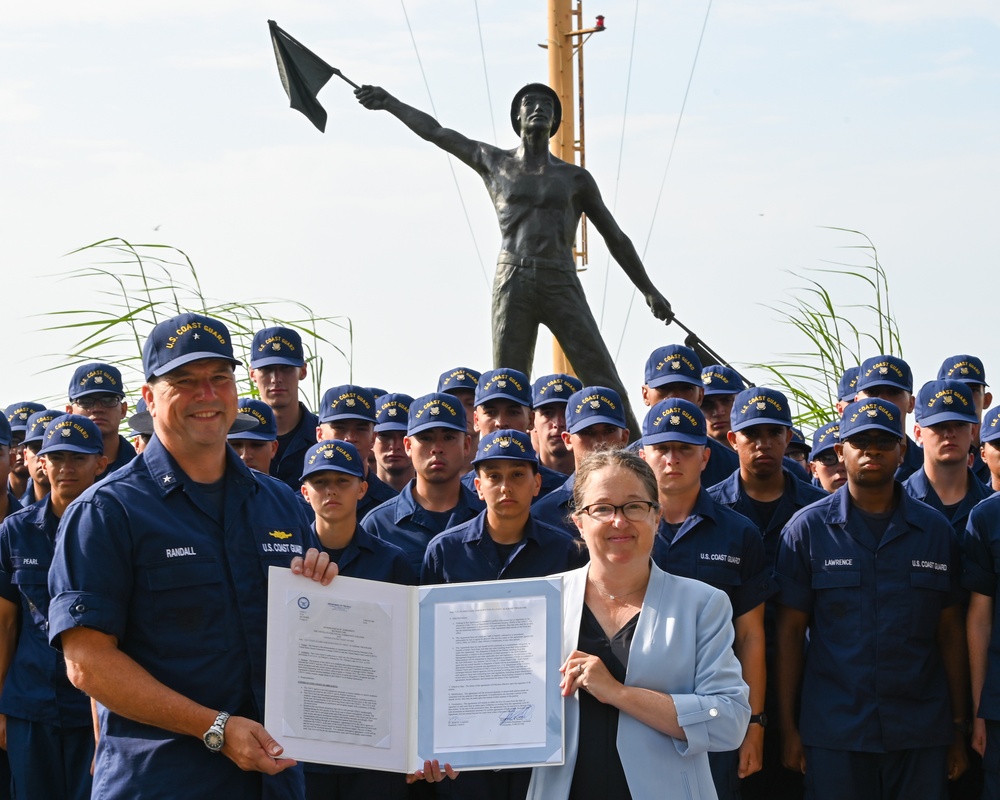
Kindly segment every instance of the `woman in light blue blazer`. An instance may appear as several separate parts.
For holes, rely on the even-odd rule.
[[[650,557],[658,520],[657,487],[652,471],[638,455],[622,450],[603,450],[588,456],[576,471],[574,520],[590,553],[590,565],[563,575],[563,650],[567,656],[561,668],[565,711],[566,752],[564,765],[534,768],[528,795],[529,800],[614,800],[660,798],[716,798],[706,752],[737,749],[745,736],[750,714],[748,691],[732,649],[731,607],[726,594],[700,582],[667,574],[653,564]]]

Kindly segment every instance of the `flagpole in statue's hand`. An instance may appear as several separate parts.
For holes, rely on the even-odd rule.
[[[346,82],[357,90],[362,88],[357,84],[348,78],[342,73],[340,69],[331,67],[332,72]]]

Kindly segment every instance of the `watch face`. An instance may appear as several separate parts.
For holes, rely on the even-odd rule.
[[[209,749],[215,751],[221,750],[223,746],[224,740],[223,736],[219,731],[213,730],[209,730],[204,736],[204,742]]]

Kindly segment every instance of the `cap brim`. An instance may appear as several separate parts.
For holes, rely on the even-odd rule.
[[[47,448],[43,446],[39,451],[39,455],[43,455],[47,453],[56,452],[71,452],[84,454],[99,455],[103,455],[103,447],[99,450],[92,447],[87,447],[82,445],[68,444],[57,444]]]
[[[618,428],[624,429],[628,426],[622,420],[603,415],[592,415],[578,421],[572,428],[568,428],[569,434],[574,434],[580,431],[597,424],[608,424]]]
[[[781,420],[762,417],[755,418],[731,425],[731,430],[735,432],[758,425],[776,425],[790,429],[794,426],[791,421]]]
[[[704,388],[704,396],[721,395],[732,395],[734,396],[740,393],[744,389],[736,388],[721,388],[723,389],[713,388],[703,384]]]
[[[552,398],[545,398],[544,400],[538,401],[533,400],[532,409],[535,410],[542,407],[550,405],[568,405],[568,397],[554,397]]]
[[[375,424],[375,420],[371,417],[360,414],[347,412],[349,413],[338,414],[330,416],[321,416],[318,420],[320,424],[328,423],[340,420],[357,419]]]
[[[389,422],[385,423],[376,423],[375,428],[375,433],[390,431],[394,431],[407,432],[407,426],[405,423]]]
[[[872,430],[876,430],[890,434],[898,439],[902,440],[903,436],[899,431],[877,422],[867,422],[853,428],[846,432],[841,428],[839,441],[844,442],[854,435]]]
[[[299,481],[303,482],[312,476],[322,472],[336,472],[353,476],[364,480],[364,476],[345,468],[339,466],[333,465],[328,466],[324,464],[316,467],[304,473],[300,476]]]
[[[866,392],[870,389],[882,386],[889,386],[893,388],[911,393],[913,391],[912,387],[895,381],[886,379],[885,380],[881,379],[869,383],[865,386],[859,385],[856,386],[856,393]]]
[[[118,396],[124,401],[125,396],[123,392],[101,388],[98,388],[76,393],[70,396],[69,397],[70,402],[85,396],[100,394],[108,394]]]
[[[426,422],[421,423],[411,428],[407,427],[407,435],[412,436],[427,430],[438,428],[446,428],[467,434],[468,432],[465,424],[460,425],[455,423],[435,419],[431,419]]]
[[[652,388],[656,388],[673,383],[684,383],[700,387],[705,386],[700,377],[691,377],[684,375],[665,375],[652,381],[648,381],[646,385]]]
[[[668,442],[679,442],[703,446],[707,444],[707,435],[701,435],[678,432],[663,432],[642,436],[642,442],[643,446],[651,445]]]
[[[299,367],[305,366],[305,361],[302,359],[294,359],[277,356],[266,357],[250,361],[250,368],[253,369],[269,366],[280,365]]]
[[[243,430],[235,431],[232,427],[227,435],[227,440],[244,440],[267,441],[277,441],[277,433],[263,433],[252,430]],[[256,423],[257,427],[260,427],[259,423]]]
[[[960,413],[952,411],[946,411],[935,414],[932,414],[916,421],[922,427],[928,427],[945,422],[963,422],[971,424],[979,424],[979,419],[974,415],[964,415]]]
[[[531,401],[525,402],[526,398],[505,392],[490,393],[488,396],[481,398],[475,398],[476,407],[492,400],[501,399],[505,399],[531,408]]]
[[[216,353],[198,351],[174,358],[166,364],[162,366],[150,373],[144,374],[147,380],[153,377],[161,377],[182,366],[199,360],[218,359],[229,362],[235,367],[241,365],[242,362],[237,359]]]
[[[537,466],[538,462],[537,457],[528,457],[523,454],[516,455],[500,454],[492,454],[478,455],[470,462],[474,465],[487,461],[502,460],[520,461],[526,463],[533,464]]]

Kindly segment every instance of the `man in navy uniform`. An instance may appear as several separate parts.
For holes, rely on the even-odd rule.
[[[831,493],[846,483],[847,479],[846,469],[836,451],[835,446],[838,440],[840,419],[827,423],[817,428],[813,435],[813,444],[810,456],[810,466],[813,477],[813,485],[822,488],[827,492]]]
[[[298,492],[300,484],[298,480],[305,452],[316,442],[317,417],[299,400],[299,384],[308,375],[305,354],[300,335],[296,330],[282,326],[273,326],[256,332],[252,342],[250,358],[250,375],[256,386],[262,400],[272,408],[276,422],[278,447],[271,464],[271,473]]]
[[[945,800],[948,777],[957,778],[965,769],[964,733],[966,726],[967,657],[959,591],[959,567],[956,537],[944,516],[908,495],[893,477],[903,458],[903,414],[895,404],[879,399],[863,399],[848,406],[843,415],[837,449],[846,464],[848,484],[798,513],[784,529],[776,562],[776,577],[780,586],[778,628],[779,714],[785,766],[804,772],[810,796],[816,800]],[[801,682],[801,711],[796,719],[796,703]],[[809,632],[809,650],[804,650],[806,628]]]
[[[104,443],[104,454],[108,459],[108,465],[102,476],[106,477],[135,458],[136,454],[130,442],[118,432],[128,410],[121,373],[117,367],[106,363],[94,362],[77,367],[69,384],[68,395],[69,402],[64,411],[89,417],[101,431]]]
[[[848,367],[838,381],[837,394],[837,401],[834,406],[836,411],[838,421],[843,413],[844,409],[855,400],[857,393],[857,384],[860,373],[860,366]]]
[[[1000,491],[1000,405],[988,410],[985,414],[983,423],[980,429],[980,454],[990,473],[987,483],[994,491]]]
[[[700,407],[707,421],[709,436],[731,450],[727,434],[731,428],[731,411],[736,395],[746,388],[743,378],[730,367],[716,364],[703,367],[701,376],[704,392]]]
[[[24,401],[7,406],[3,411],[11,430],[11,445],[13,458],[8,479],[8,490],[16,498],[20,498],[26,493],[30,476],[28,467],[24,462],[24,452],[23,443],[27,429],[27,422],[31,414],[46,409],[45,405],[28,401]]]
[[[924,452],[923,465],[903,483],[904,487],[909,494],[936,509],[949,519],[957,536],[961,536],[973,507],[991,494],[992,490],[978,480],[969,467],[969,455],[973,447],[975,430],[979,425],[979,416],[976,411],[973,396],[967,384],[952,380],[934,380],[923,385],[916,396],[914,436]]]
[[[281,758],[282,748],[263,726],[267,575],[270,565],[286,567],[315,542],[302,504],[281,481],[248,469],[228,446],[225,439],[237,414],[236,360],[226,325],[201,314],[184,313],[155,325],[143,348],[144,396],[156,433],[141,456],[70,503],[61,521],[50,575],[49,642],[63,648],[70,680],[99,703],[100,733],[94,768],[95,797],[118,798],[303,797],[301,770],[288,770],[295,763]],[[311,577],[329,579],[328,557],[321,553]]]
[[[6,634],[0,644],[1,672],[0,719],[5,721],[5,738],[17,797],[83,799],[91,797],[91,764],[95,750],[90,700],[69,682],[62,654],[48,645],[48,574],[52,559],[58,523],[70,503],[91,486],[107,467],[101,431],[91,419],[77,414],[62,414],[47,425],[40,450],[52,491],[38,503],[10,517],[0,528],[0,626]]]
[[[740,780],[762,769],[766,720],[765,707],[766,672],[765,662],[764,601],[776,592],[771,564],[767,562],[759,530],[743,516],[715,502],[701,484],[700,475],[708,462],[706,420],[699,407],[682,399],[667,399],[654,404],[643,422],[642,455],[652,469],[657,480],[661,519],[652,550],[653,561],[662,569],[676,575],[697,579],[726,592],[732,606],[734,634],[733,650],[742,667],[743,677],[749,687],[752,714],[746,736],[737,751],[709,753],[709,760],[719,800],[740,800]]]
[[[541,376],[532,385],[532,408],[534,412],[534,420],[530,431],[533,446],[538,456],[540,464],[567,476],[575,470],[575,463],[572,455],[566,447],[562,434],[566,430],[565,413],[566,405],[570,396],[583,388],[582,382],[572,376],[560,373]]]
[[[694,350],[678,343],[658,348],[651,353],[645,365],[645,381],[642,387],[642,395],[645,404],[650,407],[663,400],[670,398],[684,399],[700,407],[704,399],[704,385],[701,362]],[[711,437],[708,443],[709,461],[701,477],[702,485],[708,488],[726,479],[739,467],[739,461],[731,447],[723,445]]]
[[[409,407],[413,400],[411,396],[401,393],[387,393],[376,399],[376,411],[375,440],[372,451],[375,458],[377,477],[397,492],[401,491],[414,476],[414,472],[412,462],[406,452],[404,442],[407,426]]]
[[[365,494],[358,503],[358,515],[361,519],[370,511],[397,495],[396,490],[382,481],[369,466],[369,458],[375,443],[375,430],[376,418],[375,399],[369,390],[357,385],[341,385],[327,390],[322,399],[319,415],[319,425],[316,430],[316,441],[334,439],[350,442],[358,449],[365,467],[365,480],[367,487]]]
[[[902,415],[903,430],[906,431],[906,418],[914,409],[913,382],[911,369],[903,359],[891,355],[879,355],[865,360],[861,366],[856,387],[858,400],[877,398],[885,400],[896,405]],[[904,481],[923,464],[923,452],[910,437],[906,435],[903,460],[895,476],[898,481]]]
[[[40,456],[40,449],[44,441],[44,433],[47,426],[51,421],[65,412],[53,409],[48,409],[31,414],[28,420],[27,429],[22,444],[24,456],[24,462],[27,467],[30,476],[26,491],[20,499],[21,506],[28,506],[38,502],[45,498],[50,489],[48,478],[45,469],[44,459]]]
[[[271,407],[261,400],[250,398],[240,398],[238,412],[252,419],[258,424],[245,430],[231,431],[227,438],[230,445],[245,464],[249,467],[265,474],[270,474],[270,467],[278,449],[276,420]]]
[[[565,411],[567,428],[563,435],[564,442],[574,458],[575,465],[579,465],[589,453],[600,449],[625,447],[629,439],[625,407],[617,392],[607,387],[588,386],[570,396]],[[579,536],[578,530],[571,519],[575,470],[564,483],[533,505],[532,516],[537,520],[566,531],[575,537]]]
[[[12,434],[9,423],[5,415],[0,415],[0,521],[21,508],[20,503],[8,487],[8,477],[14,461],[14,454],[12,444]]]
[[[443,393],[432,393],[415,399],[410,406],[405,446],[414,466],[415,476],[398,495],[370,512],[362,520],[362,527],[369,533],[395,545],[403,550],[415,572],[419,572],[428,543],[439,533],[475,517],[484,507],[476,495],[462,483],[462,468],[466,462],[469,443],[464,409],[455,396]]]
[[[980,441],[979,434],[983,413],[991,405],[993,397],[987,388],[985,369],[980,358],[972,355],[955,355],[944,360],[938,371],[937,380],[956,380],[966,384],[972,393],[977,417],[977,423],[974,433],[974,441],[977,446],[973,453],[972,471],[983,484],[990,483],[990,470],[982,461],[978,447]]]
[[[475,393],[481,376],[481,372],[464,367],[457,367],[442,373],[439,377],[435,392],[450,394],[459,399],[465,409],[467,417],[467,430],[470,436],[470,449],[463,474],[472,469],[471,460],[475,455],[479,439],[479,435],[475,428],[474,422],[475,402]]]

